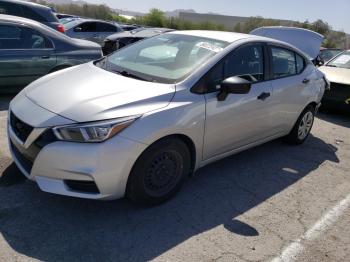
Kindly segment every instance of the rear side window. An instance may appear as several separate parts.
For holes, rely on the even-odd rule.
[[[106,23],[97,23],[97,31],[100,32],[115,32],[117,31],[116,27],[110,24]]]
[[[0,25],[0,49],[36,49],[53,48],[52,42],[40,33],[32,29],[15,26],[7,25]]]
[[[83,23],[77,26],[74,31],[87,32],[96,32],[97,28],[96,30],[96,22],[86,22],[84,23]],[[77,29],[80,28],[81,30]]]
[[[25,49],[40,49],[53,48],[51,41],[50,41],[44,36],[40,33],[32,29],[28,28],[23,28],[23,35],[24,39],[22,48]]]
[[[296,62],[295,53],[292,51],[286,49],[274,47],[271,48],[272,56],[272,65],[273,77],[274,79],[279,78],[291,76],[296,74],[297,73]]]

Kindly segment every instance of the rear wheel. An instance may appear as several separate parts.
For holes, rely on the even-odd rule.
[[[288,143],[298,145],[303,143],[307,138],[310,133],[311,130],[313,125],[315,112],[315,108],[314,107],[310,105],[303,111],[297,121],[289,135],[285,137],[285,138]]]
[[[142,204],[151,205],[159,204],[169,199],[178,192],[190,171],[190,166],[191,156],[188,148],[184,142],[175,138],[171,138],[158,141],[145,150],[136,162],[131,172],[127,187],[127,197],[134,202]]]

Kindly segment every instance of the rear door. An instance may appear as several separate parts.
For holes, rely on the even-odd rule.
[[[205,96],[206,102],[206,119],[204,143],[204,160],[208,159],[269,137],[275,134],[276,131],[272,129],[271,104],[272,87],[270,82],[266,81],[267,77],[266,72],[266,51],[265,44],[255,43],[245,45],[235,49],[232,53],[213,69],[208,74],[203,80],[209,91]],[[225,101],[218,101],[217,96],[218,92],[216,87],[225,79],[233,76],[241,76],[252,81],[252,86],[249,94],[229,94]]]
[[[273,97],[272,112],[275,124],[274,128],[282,132],[287,132],[291,129],[304,107],[306,106],[311,95],[310,93],[316,79],[314,75],[313,65],[302,56],[292,50],[282,46],[273,45],[269,45],[269,53],[271,61],[271,82],[273,89]]]
[[[15,90],[23,87],[45,74],[56,64],[56,57],[54,52],[53,43],[39,32],[27,27],[10,24],[0,24],[0,30],[2,33],[0,37],[0,90],[6,91],[11,90]]]

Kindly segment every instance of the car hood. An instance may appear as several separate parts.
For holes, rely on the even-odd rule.
[[[153,83],[125,77],[105,70],[95,66],[92,62],[63,70],[48,75],[34,82],[25,88],[25,92],[27,97],[36,104],[48,110],[66,118],[79,122],[86,122],[109,119],[128,116],[139,115],[151,111],[165,107],[169,104],[174,95],[176,85]]]
[[[326,76],[327,78],[330,82],[343,84],[350,85],[350,69],[333,67],[327,66],[321,66],[323,67],[319,67],[319,70],[323,72]]]
[[[324,37],[324,36],[313,31],[301,28],[290,27],[276,26],[270,27],[264,27],[258,28],[250,32],[250,34],[266,37],[285,42],[296,47],[305,53],[309,58],[313,60],[318,56]]]

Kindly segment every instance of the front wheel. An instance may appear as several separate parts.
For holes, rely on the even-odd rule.
[[[140,204],[153,205],[162,203],[169,199],[178,192],[185,179],[190,172],[190,163],[191,159],[190,152],[186,144],[181,140],[174,138],[169,138],[158,141],[145,150],[137,160],[131,172],[128,182],[126,196],[134,202]]]
[[[310,105],[302,112],[289,135],[286,136],[285,139],[288,143],[296,145],[302,144],[307,138],[310,133],[311,130],[313,125],[315,113],[315,109],[314,107]]]

